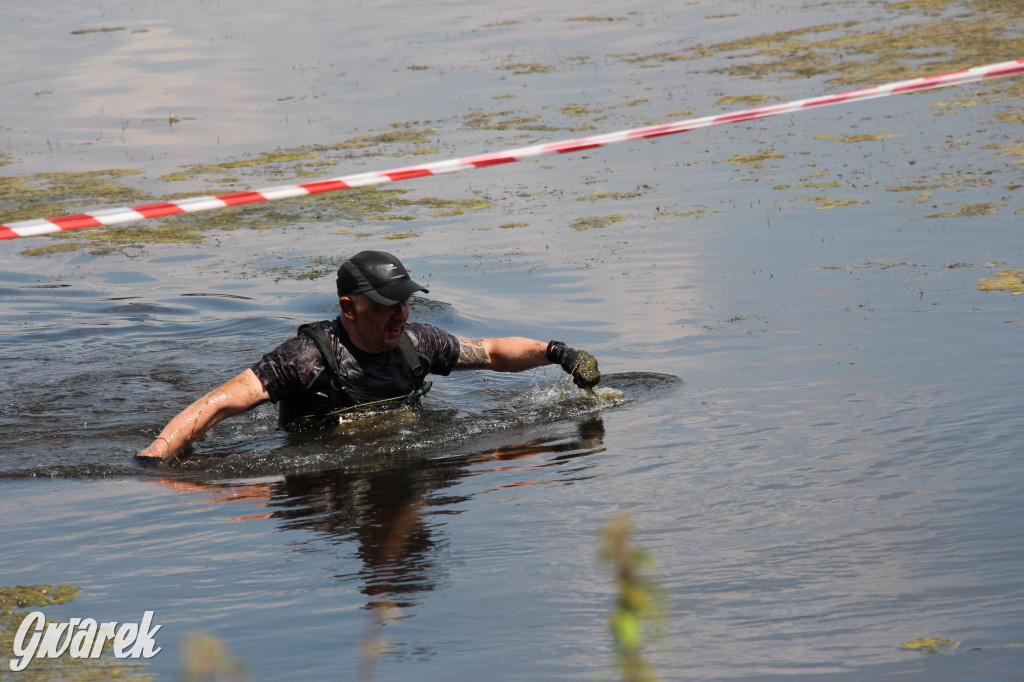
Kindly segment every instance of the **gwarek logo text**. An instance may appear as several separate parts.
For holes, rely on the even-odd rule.
[[[24,670],[33,659],[55,659],[66,654],[75,659],[98,659],[106,642],[111,641],[115,658],[148,659],[159,653],[163,647],[156,647],[154,637],[162,625],[152,626],[154,611],[145,611],[141,623],[128,623],[107,622],[99,624],[92,618],[70,618],[68,622],[47,622],[42,612],[36,611],[30,613],[24,618],[15,635],[12,651],[17,658],[10,659],[10,670],[17,672]]]

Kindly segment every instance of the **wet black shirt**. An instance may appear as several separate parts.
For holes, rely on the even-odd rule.
[[[300,334],[264,356],[251,368],[269,395],[272,402],[280,403],[280,423],[286,425],[297,417],[324,414],[352,405],[339,403],[339,396],[330,390],[330,372],[325,365],[322,354],[312,339]],[[339,319],[318,323],[327,331],[330,344],[335,350],[345,391],[360,404],[394,399],[408,395],[419,386],[408,375],[408,363],[400,349],[379,353],[367,353],[354,346]],[[458,339],[454,335],[431,325],[408,322],[406,330],[423,367],[431,374],[448,375],[458,362],[460,348]]]

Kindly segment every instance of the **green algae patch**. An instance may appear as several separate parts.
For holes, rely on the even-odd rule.
[[[123,169],[110,169],[80,173],[43,173],[20,177],[10,177],[0,178],[0,207],[3,212],[2,219],[4,223],[43,218],[49,218],[81,212],[83,206],[116,206],[152,200],[152,195],[125,184],[122,179],[129,176],[140,175],[142,171]]]
[[[604,199],[622,199],[633,198],[641,195],[642,191],[638,190],[627,192],[611,192],[600,190],[588,196],[582,197],[577,197],[575,201],[594,201]]]
[[[819,203],[813,210],[827,210],[850,205],[864,203],[868,203],[864,200],[856,199],[834,199],[826,197],[801,196],[800,199]]]
[[[895,192],[910,191],[921,191],[939,189],[946,189],[958,187],[987,187],[991,185],[990,180],[976,176],[972,173],[949,172],[941,174],[933,178],[917,178],[913,184],[888,187],[887,191]]]
[[[98,33],[105,33],[125,31],[127,27],[102,27],[100,28],[75,30],[70,32],[71,35],[82,35]]]
[[[726,106],[740,105],[753,106],[757,106],[765,103],[774,97],[763,94],[756,95],[730,96],[721,97],[715,101],[715,105]]]
[[[577,105],[568,105],[558,109],[559,113],[569,116],[582,116],[590,114],[599,113],[585,106]]]
[[[624,221],[625,217],[614,213],[613,215],[588,217],[576,219],[570,222],[570,226],[577,230],[583,230],[600,228],[604,228],[614,223]]]
[[[686,211],[670,211],[659,206],[655,209],[654,214],[660,216],[668,216],[687,217],[700,216],[706,213],[706,209],[694,209]],[[715,211],[716,214],[719,211]]]
[[[574,17],[563,20],[569,22],[607,22],[624,21],[628,20],[628,17],[609,17],[587,16],[582,16],[578,17]]]
[[[499,228],[504,229],[509,229],[519,227],[523,227],[528,226],[528,223],[520,222],[514,222],[512,223],[506,223],[499,225]]]
[[[28,256],[39,256],[80,250],[85,244],[82,242],[68,242],[64,241],[40,247],[35,247],[23,250],[20,254]]]
[[[924,75],[949,72],[982,64],[1003,62],[1024,53],[1024,17],[1021,13],[1019,0],[931,0],[924,2],[877,4],[886,13],[876,25],[864,20],[832,23],[756,35],[725,42],[695,46],[681,51],[609,56],[631,62],[663,63],[717,57],[726,65],[716,70],[736,76],[758,78],[768,77],[791,78],[823,77],[838,85],[872,85]],[[1004,91],[1012,86],[1007,82],[995,87]]]
[[[196,175],[220,173],[231,170],[259,168],[266,170],[273,166],[281,164],[291,164],[297,161],[313,159],[319,157],[316,152],[309,150],[291,150],[264,154],[254,158],[213,164],[200,164],[189,166],[184,169],[160,177],[161,180],[168,182],[176,182],[190,179]]]
[[[76,598],[80,590],[77,586],[69,585],[32,585],[28,586],[22,586],[0,587],[0,609],[7,610],[14,608],[40,607],[67,603]]]
[[[481,199],[448,200],[430,197],[415,201],[417,203],[437,209],[430,214],[435,217],[460,215],[472,210],[478,210],[488,208],[494,204],[492,201]]]
[[[488,28],[503,27],[515,25],[523,23],[522,21],[518,20],[504,20],[502,21],[484,24],[483,28]]]
[[[384,239],[393,240],[399,240],[413,238],[421,236],[417,233],[407,232],[401,233],[395,233],[383,236]]]
[[[836,181],[806,181],[800,182],[773,186],[773,189],[778,190],[783,190],[796,187],[803,188],[833,188],[842,186],[843,183]]]
[[[1003,157],[1024,156],[1024,144],[1020,144],[1016,145],[983,145],[982,149],[990,149],[999,150],[1000,152],[998,156]]]
[[[532,116],[515,116],[513,111],[499,111],[501,112],[485,113],[478,112],[464,116],[464,126],[473,130],[490,130],[503,131],[516,130],[550,132],[562,130],[558,127],[539,123],[543,117],[538,115]],[[569,128],[573,130],[578,128]]]
[[[915,640],[902,643],[897,647],[902,650],[919,651],[923,653],[936,654],[941,650],[949,647],[954,644],[953,640],[940,637],[922,637]]]
[[[1024,270],[1005,269],[996,272],[995,278],[982,278],[978,280],[978,286],[980,291],[1008,291],[1015,296],[1024,293]]]
[[[837,136],[831,135],[822,135],[813,135],[813,139],[837,141],[848,143],[855,143],[867,141],[872,141],[898,137],[898,136],[890,134],[881,134],[841,135]]]
[[[323,175],[322,169],[337,166],[338,160],[323,157],[340,152],[363,151],[362,156],[374,156],[383,153],[376,148],[386,146],[409,146],[409,149],[393,151],[391,155],[400,157],[405,154],[436,153],[436,146],[425,151],[420,146],[435,142],[437,130],[404,123],[394,123],[381,132],[353,137],[333,145],[300,147],[265,153],[251,158],[212,164],[195,164],[164,175],[158,179],[167,182],[179,182],[203,175],[225,174],[231,171],[247,170],[256,175],[297,178]]]
[[[1000,207],[1006,205],[1002,202],[985,202],[977,204],[962,205],[955,211],[927,215],[923,218],[933,219],[936,218],[947,218],[976,217],[994,214],[998,212]]]
[[[549,73],[558,70],[555,66],[540,64],[517,63],[501,66],[502,69],[511,71],[517,75],[524,75],[536,73]]]
[[[747,167],[757,169],[762,168],[764,164],[768,162],[785,158],[785,156],[772,150],[767,150],[758,153],[750,154],[741,154],[730,157],[727,161],[732,164],[739,167]]]

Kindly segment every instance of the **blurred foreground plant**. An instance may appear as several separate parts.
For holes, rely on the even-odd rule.
[[[634,546],[632,539],[634,528],[629,514],[619,513],[605,525],[600,556],[603,563],[612,565],[618,594],[616,603],[610,617],[610,627],[615,640],[617,666],[625,682],[653,682],[659,679],[651,663],[644,657],[645,637],[649,632],[656,637],[666,612],[664,605],[667,598],[659,584],[645,573],[656,563],[648,552]]]
[[[242,682],[250,679],[243,662],[229,650],[226,644],[218,637],[204,633],[191,633],[182,644],[182,666],[180,678],[183,682],[221,681]]]

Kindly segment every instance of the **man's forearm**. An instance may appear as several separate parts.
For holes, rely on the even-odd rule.
[[[192,404],[172,419],[156,438],[151,445],[138,453],[139,456],[165,459],[171,457],[194,441],[202,437],[211,427],[227,418],[244,412],[256,404],[269,398],[259,381],[250,369],[223,384]]]
[[[504,338],[460,339],[460,355],[457,369],[487,369],[503,372],[517,372],[551,364],[545,354],[547,343],[522,337],[506,337]]]

